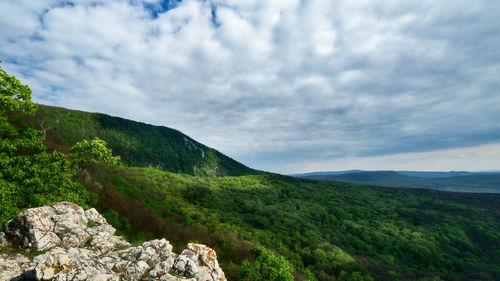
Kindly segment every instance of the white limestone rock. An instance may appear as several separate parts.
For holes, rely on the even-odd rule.
[[[167,240],[163,239],[155,239],[157,240],[148,241],[136,247],[133,247],[123,250],[117,252],[117,255],[121,258],[125,260],[134,261],[132,262],[142,261],[146,262],[151,268],[158,263],[166,260],[176,254],[172,254],[172,246]]]
[[[6,247],[9,243],[8,238],[22,247],[47,252],[37,256],[32,261],[21,255],[7,257],[4,253],[0,257],[0,280],[24,281],[28,280],[45,281],[81,281],[85,280],[102,281],[124,280],[128,281],[151,280],[200,281],[222,281],[227,280],[218,264],[216,254],[214,250],[204,245],[190,243],[180,256],[172,252],[172,245],[165,239],[158,239],[145,242],[137,247],[133,247],[121,237],[115,236],[115,229],[94,209],[85,211],[74,203],[68,202],[59,202],[50,207],[44,207],[29,209],[19,215],[14,219],[8,222],[5,234],[0,233],[0,243]]]
[[[183,278],[174,276],[170,274],[165,274],[158,280],[163,281],[196,281],[196,279],[194,278]]]
[[[120,280],[119,276],[110,270],[101,262],[99,257],[87,249],[75,248],[63,249],[65,248],[56,247],[48,252],[34,258],[35,268],[34,268],[36,280],[44,281],[53,280],[62,281],[71,280],[75,281],[86,280],[108,280]]]
[[[223,272],[218,263],[216,254],[214,250],[202,244],[188,243],[188,248],[184,250],[174,262],[173,269],[180,275],[188,277],[194,276],[197,281],[214,281],[212,280],[222,281],[227,280]]]
[[[52,248],[61,244],[61,240],[53,231],[55,224],[52,218],[56,214],[54,209],[51,207],[45,206],[38,208],[28,209],[17,216],[6,224],[6,233],[14,238],[22,248],[32,248],[38,251],[41,251]]]
[[[106,225],[108,224],[105,218],[99,213],[97,211],[95,208],[91,208],[91,209],[85,211],[85,215],[87,218],[89,220],[97,224],[102,225]]]
[[[174,263],[174,256],[170,257],[166,260],[159,263],[155,265],[153,269],[149,272],[149,275],[154,278],[158,278],[164,275],[168,274]]]
[[[7,234],[13,237],[22,248],[28,248],[40,251],[52,249],[57,246],[61,246],[65,248],[78,247],[84,247],[88,246],[99,251],[99,253],[109,252],[117,247],[127,247],[131,245],[122,238],[114,235],[116,230],[106,222],[105,218],[94,209],[85,211],[77,205],[71,202],[59,202],[53,204],[51,208],[47,206],[29,209],[19,215],[14,219],[8,222],[6,226],[6,230]]]
[[[127,267],[124,276],[123,274],[123,279],[126,280],[134,281],[138,280],[142,280],[142,278],[145,274],[151,268],[146,262],[142,261],[138,261],[137,263],[130,263],[128,267]]]
[[[0,255],[0,280],[22,280],[22,276],[20,275],[23,271],[33,267],[33,263],[28,258],[21,254],[4,254],[6,253]]]

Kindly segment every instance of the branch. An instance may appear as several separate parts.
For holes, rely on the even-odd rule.
[[[41,123],[40,126],[43,132],[43,137],[44,135],[43,142],[43,162],[45,165],[45,150],[46,150],[45,146],[46,138],[46,134],[47,130],[54,128],[56,127],[54,126],[46,128],[43,127],[43,124],[45,120],[45,118],[44,118]]]

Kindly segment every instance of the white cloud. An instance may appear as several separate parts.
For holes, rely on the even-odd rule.
[[[500,42],[496,20],[500,12],[500,4],[493,1],[394,1],[245,1],[219,0],[207,1],[185,0],[164,11],[161,1],[77,1],[72,4],[55,1],[13,1],[0,3],[0,24],[6,28],[0,30],[0,59],[4,60],[3,67],[33,87],[35,101],[78,109],[101,112],[178,129],[200,141],[257,168],[283,171],[286,162],[297,168],[308,160],[319,163],[340,158],[427,151],[500,142],[499,91],[500,87]]]

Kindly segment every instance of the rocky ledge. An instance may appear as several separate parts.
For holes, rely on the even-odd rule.
[[[219,266],[215,251],[204,245],[191,243],[178,255],[172,252],[172,247],[166,239],[148,241],[134,248],[121,237],[115,235],[115,229],[94,209],[85,211],[76,204],[69,202],[59,202],[50,206],[28,209],[6,224],[4,233],[0,231],[0,281],[9,280],[13,281],[30,280],[78,281],[82,280],[103,281],[126,280],[157,280],[221,281],[226,280],[224,273]],[[31,255],[25,255],[20,252],[31,252]],[[23,249],[16,252],[15,248]]]

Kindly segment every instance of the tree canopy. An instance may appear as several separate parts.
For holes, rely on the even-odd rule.
[[[242,276],[246,280],[255,280],[284,281],[292,281],[293,277],[291,273],[292,268],[284,257],[277,257],[271,253],[267,251],[264,247],[254,247],[254,252],[256,256],[256,261],[250,262],[247,260],[243,262],[241,269]]]
[[[21,83],[15,76],[9,75],[2,69],[0,67],[0,114],[4,114],[9,112],[18,111],[31,114],[35,113],[37,106],[31,100],[31,89],[26,85],[22,85]]]
[[[12,113],[34,114],[38,106],[31,99],[31,90],[27,85],[23,85],[16,77],[8,74],[0,67],[0,221],[1,227],[8,220],[24,209],[49,204],[56,201],[71,201],[84,206],[91,206],[96,200],[96,195],[85,190],[81,183],[76,180],[76,175],[90,163],[100,162],[107,163],[116,163],[119,159],[112,156],[111,150],[107,148],[104,141],[97,139],[79,142],[73,146],[71,154],[64,154],[56,151],[45,153],[46,149],[44,143],[45,134],[41,131],[26,127],[19,123]]]

